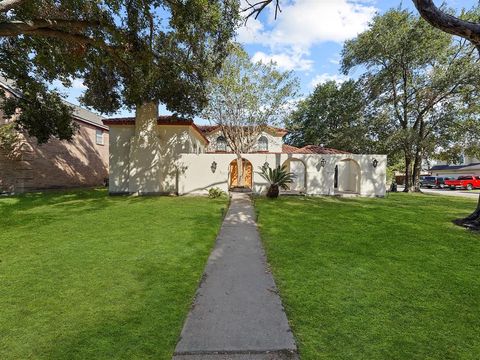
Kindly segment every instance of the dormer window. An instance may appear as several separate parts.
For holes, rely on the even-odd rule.
[[[258,140],[258,151],[268,151],[268,140],[265,136],[261,136]]]
[[[216,139],[216,151],[227,151],[227,142],[225,138],[226,137],[220,136]]]

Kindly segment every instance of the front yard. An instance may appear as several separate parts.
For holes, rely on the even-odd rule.
[[[147,359],[170,359],[221,222],[221,209],[226,206],[225,201],[193,198],[144,197],[138,198],[108,197],[105,190],[36,194],[0,199],[0,359],[7,359]]]
[[[470,233],[452,224],[451,220],[469,213],[475,207],[475,200],[429,195],[392,194],[385,199],[289,198],[283,198],[273,201],[261,198],[256,200],[260,229],[270,263],[300,349],[302,360],[331,359],[478,359],[480,352],[480,235]]]

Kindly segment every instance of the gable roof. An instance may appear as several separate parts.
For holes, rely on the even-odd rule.
[[[106,130],[108,130],[108,126],[106,126],[102,123],[103,117],[89,110],[73,104],[65,100],[61,101],[72,108],[72,117],[77,120]],[[24,95],[16,87],[14,81],[6,78],[0,75],[0,86],[2,87],[15,96],[20,98]]]
[[[192,119],[187,119],[172,115],[160,115],[157,120],[157,125],[165,125],[186,126],[191,127],[208,145],[209,141],[201,130],[194,122]],[[103,119],[103,123],[110,126],[121,125],[135,125],[135,117],[123,117],[119,118],[111,118]]]

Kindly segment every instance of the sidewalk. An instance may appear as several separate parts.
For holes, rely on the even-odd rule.
[[[203,279],[197,292],[196,298],[182,330],[181,337],[175,351],[174,360],[210,360],[231,359],[239,360],[256,359],[261,360],[298,359],[295,343],[272,276],[267,267],[264,253],[255,221],[255,213],[249,195],[234,193],[230,207],[217,239],[216,245],[208,260]]]

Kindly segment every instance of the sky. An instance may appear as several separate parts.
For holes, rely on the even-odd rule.
[[[351,77],[355,77],[359,74],[351,73],[346,76],[340,73],[340,54],[345,41],[353,38],[358,34],[367,29],[369,23],[375,15],[400,6],[415,11],[411,0],[282,0],[282,11],[275,20],[272,8],[267,8],[258,19],[250,18],[245,26],[239,27],[236,40],[241,43],[249,54],[253,61],[274,61],[280,70],[293,70],[300,81],[301,87],[301,96],[306,96],[314,90],[315,85],[330,80],[341,82]],[[77,98],[85,88],[81,80],[76,78],[71,89],[59,89],[68,95],[67,100],[78,105]],[[443,3],[459,11],[462,7],[469,9],[478,4],[479,0],[447,0]],[[130,112],[123,110],[113,116],[134,116]],[[168,114],[165,108],[161,105],[160,114]],[[202,123],[201,118],[195,121]],[[435,1],[439,5],[441,1]]]

